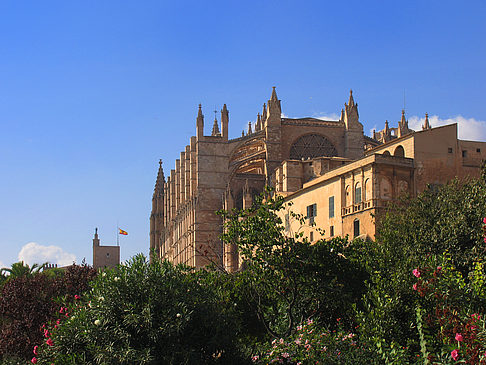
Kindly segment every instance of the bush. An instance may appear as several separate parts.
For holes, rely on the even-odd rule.
[[[0,359],[10,357],[17,357],[27,360],[32,359],[32,347],[42,340],[41,326],[52,320],[58,307],[57,300],[72,301],[72,292],[82,293],[87,287],[89,281],[96,275],[96,271],[86,265],[82,266],[72,265],[61,275],[52,276],[47,272],[23,275],[7,280],[1,290],[0,297]]]
[[[243,357],[238,350],[235,327],[230,317],[219,310],[217,301],[218,295],[209,287],[201,285],[198,275],[193,274],[190,269],[164,262],[155,261],[150,265],[142,255],[137,255],[126,265],[122,265],[113,270],[107,270],[95,280],[91,291],[79,301],[67,309],[63,308],[57,328],[50,327],[47,333],[47,339],[39,349],[38,364],[156,364],[190,364],[229,363],[236,364],[244,362]]]

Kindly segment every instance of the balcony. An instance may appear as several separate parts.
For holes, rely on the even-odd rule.
[[[375,208],[381,206],[378,199],[371,199],[366,201],[365,201],[352,205],[345,207],[342,208],[342,217],[352,214],[360,212],[368,209]]]

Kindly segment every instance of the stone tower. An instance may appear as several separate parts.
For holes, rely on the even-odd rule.
[[[120,246],[100,246],[100,240],[98,236],[98,228],[96,228],[93,240],[93,268],[97,269],[99,268],[114,267],[120,263]]]
[[[160,244],[164,214],[164,189],[165,179],[163,170],[162,165],[162,161],[160,158],[159,163],[159,168],[156,181],[153,195],[152,200],[152,212],[150,218],[150,250],[152,255],[152,250],[157,250]]]

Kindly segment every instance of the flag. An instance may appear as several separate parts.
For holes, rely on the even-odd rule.
[[[123,235],[127,235],[129,234],[125,231],[119,228],[119,234]]]

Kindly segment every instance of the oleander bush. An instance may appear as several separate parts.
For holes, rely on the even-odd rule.
[[[125,264],[111,270],[107,270],[92,283],[92,289],[72,305],[60,308],[58,321],[47,326],[45,330],[45,338],[36,350],[35,362],[39,364],[227,364],[245,363],[245,359],[238,347],[236,337],[237,329],[231,315],[220,308],[220,295],[212,288],[203,284],[203,280],[189,268],[155,260],[150,265],[143,255],[138,255]]]
[[[18,270],[18,264],[12,276],[7,279],[1,288],[0,295],[0,359],[9,358],[9,362],[31,359],[33,346],[42,340],[41,326],[52,320],[58,307],[57,301],[69,303],[73,292],[81,293],[87,289],[88,282],[96,275],[96,271],[86,265],[71,265],[64,271],[58,271],[56,275],[49,271],[39,272],[32,272],[28,270]]]

